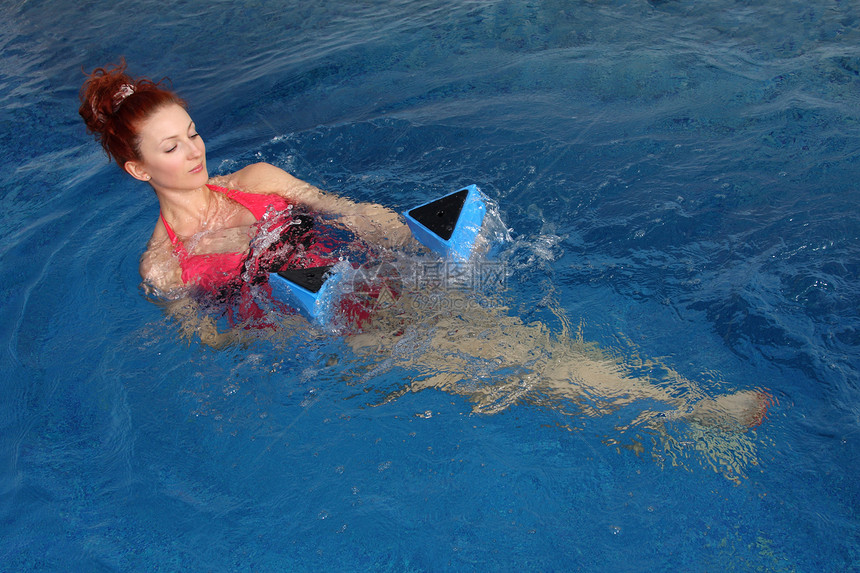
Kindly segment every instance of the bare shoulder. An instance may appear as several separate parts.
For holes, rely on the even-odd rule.
[[[252,193],[289,195],[297,189],[307,184],[282,169],[268,163],[261,162],[249,165],[230,175],[213,179],[213,181],[226,187],[233,188]]]
[[[249,165],[233,174],[212,178],[211,183],[232,189],[237,189],[245,192],[263,194],[277,194],[293,202],[305,205],[311,209],[326,212],[338,212],[352,204],[334,195],[325,193],[313,185],[295,177],[282,169],[270,164],[261,162]]]

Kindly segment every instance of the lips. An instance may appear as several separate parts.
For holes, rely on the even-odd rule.
[[[195,173],[193,174],[199,173],[203,170],[204,166],[202,162],[201,164],[198,164],[197,166],[190,170],[190,173]]]

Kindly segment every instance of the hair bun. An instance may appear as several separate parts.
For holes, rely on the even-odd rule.
[[[84,120],[89,131],[93,133],[99,133],[103,132],[108,119],[114,114],[125,99],[135,92],[137,87],[134,80],[125,73],[127,66],[123,58],[118,65],[94,69],[83,84],[80,95],[81,105],[79,112]]]
[[[96,69],[87,76],[80,92],[81,106],[78,110],[86,125],[88,132],[94,135],[109,156],[121,166],[127,161],[140,158],[138,133],[141,123],[162,106],[173,104],[185,107],[185,102],[170,90],[161,86],[163,80],[157,83],[147,78],[134,79],[126,74],[126,62],[122,58],[119,64]]]

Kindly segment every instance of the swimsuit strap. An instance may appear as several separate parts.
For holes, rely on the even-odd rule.
[[[184,245],[168,223],[162,212],[160,212],[160,218],[165,228],[172,245],[173,245],[175,250],[181,255],[187,254],[184,248]],[[224,194],[230,195],[230,190],[225,188],[212,185],[207,185],[207,187],[214,191]]]
[[[175,250],[180,254],[184,255],[185,251],[183,243],[179,240],[177,236],[166,220],[162,213],[160,211],[160,217],[163,224],[170,240]]]
[[[270,194],[252,193],[221,187],[209,184],[206,186],[211,190],[226,195],[227,197],[243,206],[251,212],[257,220],[261,220],[266,213],[271,207],[277,210],[286,210],[293,204],[288,199],[276,194]]]
[[[177,236],[167,222],[165,218],[160,211],[160,218],[165,228],[171,243],[175,244],[177,240]]]
[[[284,198],[277,195],[248,193],[214,185],[206,184],[210,190],[224,195],[240,204],[251,212],[257,220],[261,219],[271,206],[281,210],[291,207],[291,202]],[[160,217],[176,253],[182,258],[189,256],[182,242],[168,223],[161,212]]]

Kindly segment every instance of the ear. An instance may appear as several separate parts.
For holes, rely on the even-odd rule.
[[[124,168],[126,172],[136,179],[147,182],[152,178],[148,175],[139,162],[130,160],[124,164]]]

